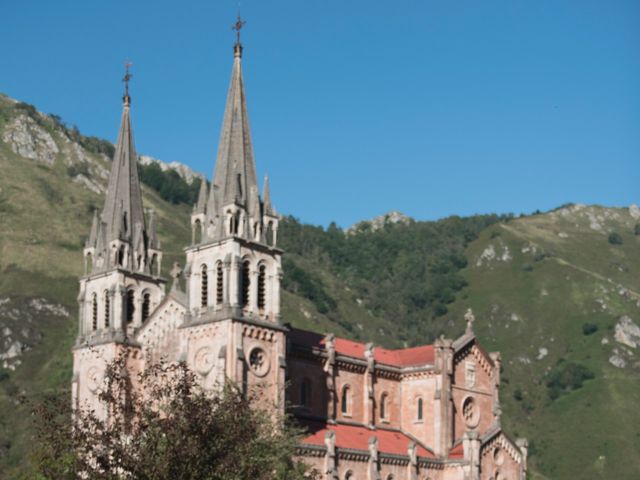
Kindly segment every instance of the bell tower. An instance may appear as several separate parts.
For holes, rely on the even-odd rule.
[[[148,227],[145,217],[137,169],[137,160],[130,120],[131,99],[128,90],[128,83],[131,77],[127,66],[122,117],[108,184],[104,206],[100,215],[95,212],[89,237],[84,247],[85,275],[80,279],[79,306],[79,328],[74,353],[74,379],[73,384],[74,402],[90,400],[97,388],[105,364],[115,356],[122,345],[135,345],[132,338],[164,296],[166,282],[160,276],[162,254],[156,232],[155,220],[152,212],[148,212]]]
[[[244,23],[239,17],[235,25],[238,37],[234,47],[233,65],[213,179],[210,187],[204,181],[191,217],[192,231],[192,245],[186,249],[186,272],[188,311],[184,325],[187,360],[203,377],[203,383],[211,385],[224,377],[248,387],[258,384],[264,385],[266,394],[277,404],[281,404],[280,394],[284,389],[285,330],[281,324],[280,307],[281,251],[277,246],[278,217],[271,203],[268,181],[266,177],[261,197],[258,187],[241,64],[243,48],[240,42],[240,30]],[[210,373],[215,362],[217,375]]]

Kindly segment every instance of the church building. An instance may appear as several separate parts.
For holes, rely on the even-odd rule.
[[[434,344],[395,350],[295,328],[286,324],[279,310],[283,252],[278,246],[278,216],[271,202],[267,179],[259,191],[241,67],[243,48],[238,38],[234,46],[233,67],[212,183],[203,182],[191,216],[192,240],[185,250],[184,291],[180,288],[176,273],[171,288],[161,276],[162,251],[154,217],[143,208],[130,115],[131,97],[125,91],[121,122],[103,210],[95,216],[84,250],[85,274],[80,280],[78,337],[73,352],[74,361],[72,390],[74,406],[89,405],[98,408],[97,396],[107,363],[128,347],[132,371],[139,371],[161,359],[186,362],[205,388],[213,389],[227,378],[246,389],[264,387],[264,401],[291,412],[307,430],[296,453],[328,480],[525,480],[527,468],[527,442],[523,439],[514,440],[502,431],[499,394],[501,357],[483,349],[473,332],[473,313],[467,312],[467,332],[458,339],[439,338]]]

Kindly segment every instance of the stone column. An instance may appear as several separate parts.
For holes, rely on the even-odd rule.
[[[494,363],[494,366],[492,374],[492,386],[494,401],[493,408],[493,412],[496,422],[500,423],[501,415],[502,412],[500,402],[499,395],[500,379],[501,361],[501,357],[499,352],[492,352],[490,356]]]
[[[407,480],[418,480],[418,473],[417,450],[417,446],[415,441],[411,441],[408,447],[408,451],[409,461],[407,468],[408,468],[407,473]]]
[[[272,296],[272,307],[273,317],[275,322],[280,325],[282,322],[280,311],[280,287],[283,274],[282,268],[278,265],[276,274],[273,279]]]
[[[114,320],[114,327],[116,331],[123,331],[125,325],[126,293],[126,289],[122,286],[117,286],[116,289],[115,296],[113,322]]]
[[[379,480],[381,479],[379,466],[378,441],[377,437],[370,437],[368,443],[369,455],[367,480]]]
[[[327,407],[327,418],[329,423],[335,423],[337,412],[336,413],[337,405],[337,395],[335,381],[335,338],[334,334],[330,333],[326,335],[324,340],[327,353],[327,359],[323,369],[326,375],[326,383],[328,395],[329,395]]]
[[[466,480],[480,480],[480,440],[478,432],[474,431],[466,431],[463,436],[463,449],[464,459],[467,464],[467,473]]]
[[[240,308],[240,297],[239,293],[240,285],[239,257],[233,255],[230,262],[229,273],[227,276],[228,278],[228,289],[229,303],[232,308]]]
[[[137,328],[142,325],[142,310],[143,296],[142,292],[136,292],[134,299],[135,307],[133,321],[133,326]]]
[[[524,438],[519,438],[516,440],[516,444],[520,450],[522,457],[520,468],[520,480],[526,480],[527,476],[527,470],[528,448],[528,441]]]
[[[375,365],[374,358],[374,347],[372,343],[366,343],[364,355],[367,362],[367,368],[364,377],[364,411],[364,421],[372,428],[375,424],[375,411],[374,407],[375,403],[374,382]]]
[[[258,294],[258,271],[255,266],[251,266],[249,276],[250,280],[249,291],[249,302],[248,304],[249,312],[257,314],[258,312],[258,304],[257,300]]]
[[[338,475],[336,458],[335,443],[335,433],[332,431],[327,431],[325,434],[325,444],[327,452],[325,457],[324,468],[325,472],[324,476],[325,480],[338,480]]]
[[[435,416],[434,420],[435,434],[434,450],[437,455],[445,455],[448,451],[452,444],[453,412],[451,390],[451,377],[453,373],[453,353],[452,342],[450,339],[440,338],[435,341],[436,357],[436,372],[437,370],[435,403],[434,408]]]

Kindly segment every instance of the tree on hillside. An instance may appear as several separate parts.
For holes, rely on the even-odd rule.
[[[290,425],[288,419],[274,414],[272,410],[255,402],[260,393],[244,394],[235,385],[227,384],[215,395],[199,388],[195,376],[184,363],[176,364],[159,363],[148,368],[135,379],[130,377],[125,366],[126,359],[123,355],[107,366],[102,390],[99,395],[100,403],[111,412],[108,423],[93,411],[86,409],[72,409],[67,395],[50,396],[34,408],[35,441],[31,460],[38,478],[47,479],[174,479],[203,479],[220,480],[271,479],[298,480],[316,477],[305,465],[293,459],[298,438],[296,429]],[[143,388],[131,388],[134,381]],[[144,389],[146,396],[135,393]]]

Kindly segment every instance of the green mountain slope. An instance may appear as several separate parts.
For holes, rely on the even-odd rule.
[[[640,411],[640,366],[635,325],[640,324],[640,278],[634,275],[640,265],[640,237],[634,234],[640,211],[597,207],[569,206],[544,214],[518,218],[490,216],[445,219],[437,222],[362,222],[348,234],[333,226],[323,229],[285,218],[279,238],[286,252],[283,303],[284,320],[294,325],[394,347],[429,342],[441,334],[456,336],[464,329],[462,314],[470,305],[476,313],[476,331],[487,349],[501,351],[504,365],[502,391],[503,423],[510,432],[530,438],[532,478],[633,478],[640,469]],[[13,478],[25,473],[29,443],[28,412],[22,398],[34,398],[47,389],[65,388],[70,384],[71,349],[76,329],[77,277],[83,272],[81,247],[90,227],[92,210],[100,207],[109,166],[109,143],[87,138],[29,107],[0,95],[0,477]],[[182,249],[189,240],[188,213],[189,186],[155,171],[145,174],[144,205],[156,211],[167,273],[173,261],[183,262]]]

